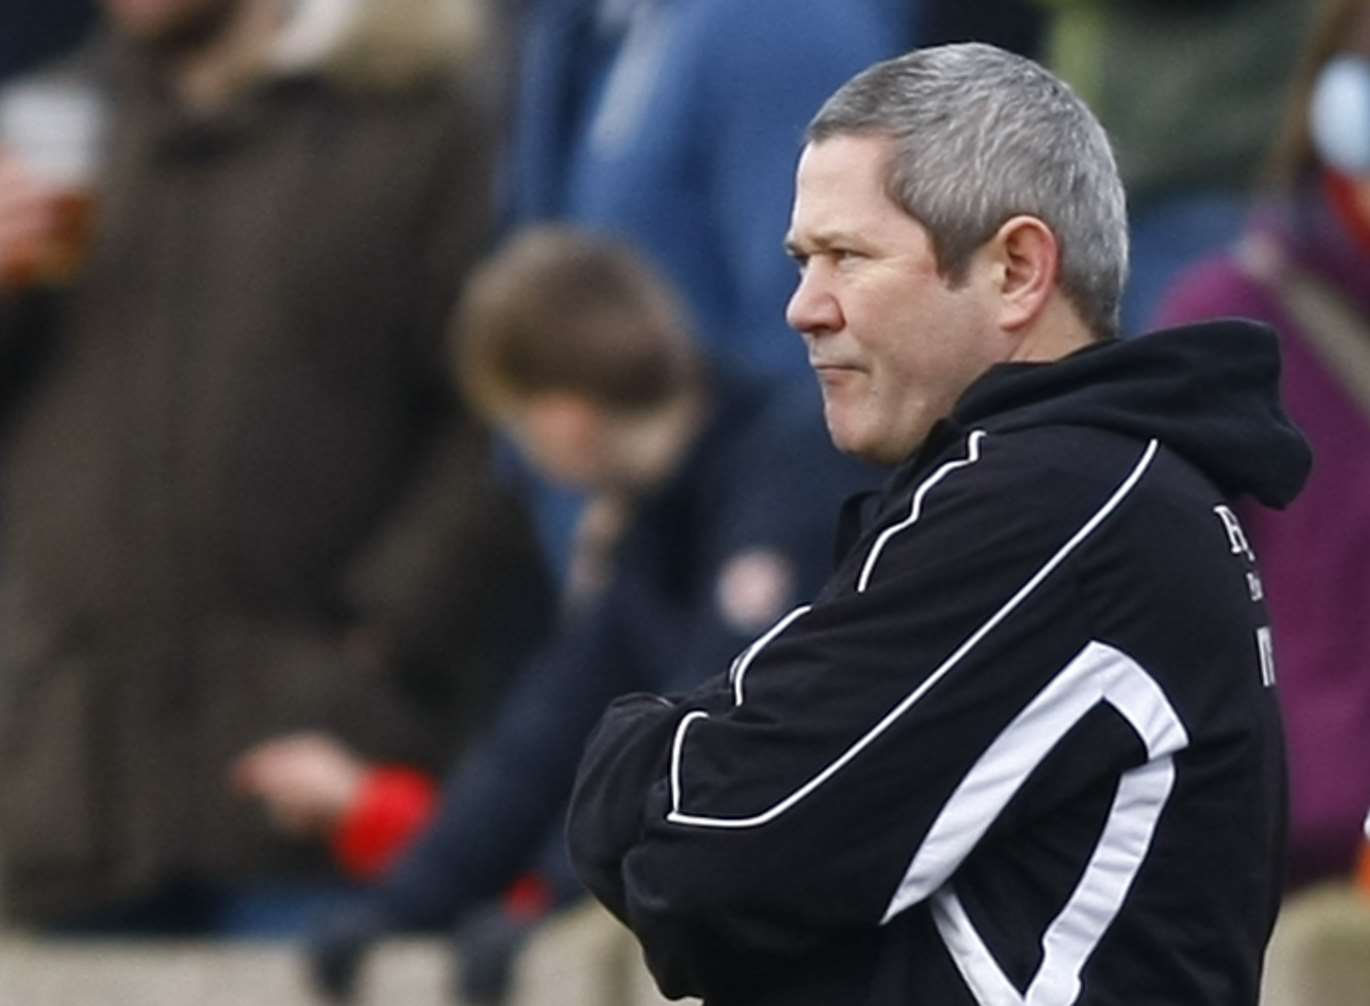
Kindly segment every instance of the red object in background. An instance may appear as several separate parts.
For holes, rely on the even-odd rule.
[[[437,801],[437,786],[431,778],[415,770],[399,767],[381,767],[371,772],[363,784],[359,798],[340,823],[334,834],[332,844],[335,858],[347,875],[362,881],[373,881],[383,874],[432,819]]]
[[[511,885],[504,895],[503,904],[507,914],[518,921],[533,922],[541,918],[551,909],[553,899],[551,890],[540,875],[531,872],[523,875]]]
[[[1370,253],[1370,220],[1361,204],[1356,183],[1345,175],[1328,170],[1324,177],[1325,190],[1338,216],[1348,228],[1363,250]]]
[[[1357,883],[1360,890],[1370,897],[1370,814],[1368,814],[1365,823],[1357,874]]]
[[[378,880],[409,847],[430,822],[436,811],[438,789],[434,780],[420,772],[408,768],[387,766],[372,771],[363,783],[359,797],[337,828],[332,839],[333,853],[340,867],[353,879],[369,883]],[[549,886],[537,873],[523,875],[510,886],[503,898],[504,909],[512,919],[533,923],[550,910],[553,899]]]

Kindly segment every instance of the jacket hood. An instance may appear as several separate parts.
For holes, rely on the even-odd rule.
[[[996,365],[966,390],[952,414],[958,424],[1002,430],[1049,425],[1081,425],[1097,427],[1145,439],[1155,438],[1205,472],[1230,499],[1250,495],[1267,506],[1283,508],[1297,496],[1309,474],[1313,457],[1307,441],[1286,415],[1279,398],[1280,356],[1276,334],[1269,327],[1249,321],[1230,319],[1163,330],[1137,339],[1098,343],[1052,363]]]

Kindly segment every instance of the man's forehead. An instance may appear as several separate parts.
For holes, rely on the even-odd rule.
[[[835,136],[807,146],[801,155],[796,178],[795,197],[789,231],[785,239],[787,247],[799,244],[820,248],[848,243],[875,228],[892,212],[902,214],[902,209],[890,199],[886,187],[886,167],[890,141],[883,136]]]
[[[795,178],[795,215],[821,216],[831,210],[847,214],[859,208],[870,210],[888,202],[887,182],[892,143],[886,136],[834,136],[807,146],[801,154]]]
[[[893,151],[893,139],[883,134],[855,133],[851,134],[838,134],[807,143],[801,152],[797,167],[797,178],[822,181],[832,177],[849,177],[853,175],[881,176]]]

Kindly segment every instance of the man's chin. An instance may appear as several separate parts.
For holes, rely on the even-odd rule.
[[[843,423],[840,415],[835,415],[831,408],[825,408],[825,418],[832,443],[839,452],[877,467],[894,467],[904,462],[914,448],[905,449],[899,442],[887,442],[879,437],[871,435],[871,431]]]
[[[863,439],[848,425],[843,423],[840,416],[835,415],[832,406],[825,403],[825,418],[830,438],[835,448],[842,453],[856,458],[867,459],[864,449],[868,448]]]

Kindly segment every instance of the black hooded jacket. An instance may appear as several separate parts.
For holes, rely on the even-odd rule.
[[[1281,885],[1287,795],[1275,668],[1261,582],[1231,503],[1246,494],[1269,506],[1285,506],[1304,483],[1311,455],[1278,404],[1278,352],[1272,331],[1242,322],[1222,322],[1091,347],[1054,363],[997,366],[977,381],[865,511],[834,574],[812,604],[793,611],[707,685],[677,700],[627,695],[610,707],[584,754],[568,828],[572,857],[586,884],[638,935],[665,994],[701,996],[711,1006],[1069,1006],[1253,1006]]]

